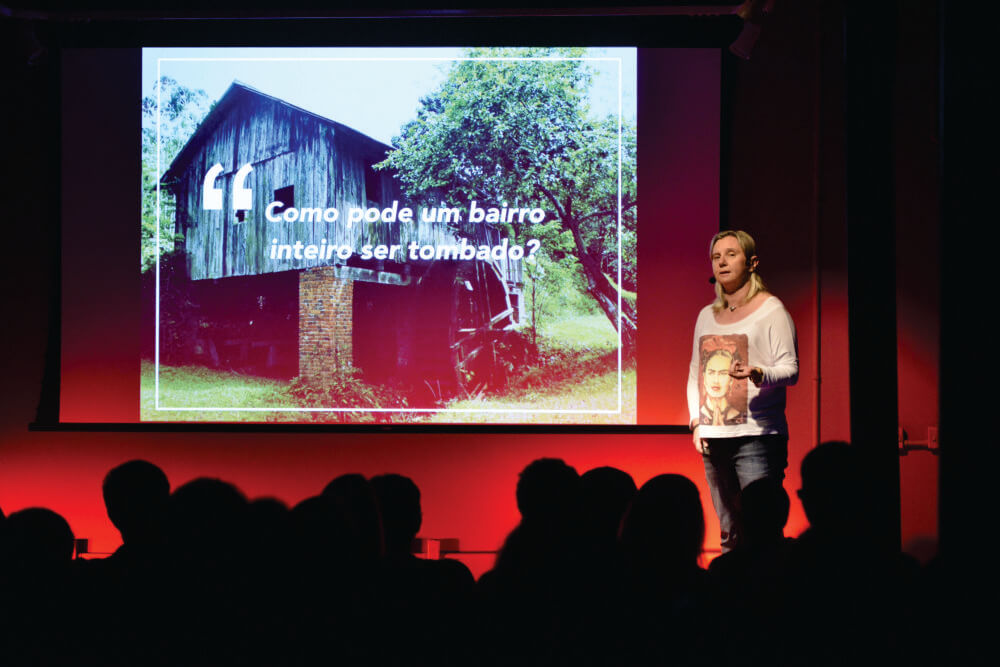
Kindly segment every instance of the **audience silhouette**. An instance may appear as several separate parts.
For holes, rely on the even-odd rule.
[[[102,488],[104,501],[108,517],[121,534],[123,544],[109,559],[115,561],[120,561],[123,567],[137,566],[144,561],[158,559],[166,547],[166,526],[170,487],[167,477],[159,467],[145,460],[132,460],[115,467],[105,477]]]
[[[168,538],[171,548],[172,565],[169,576],[171,601],[169,629],[173,641],[168,648],[171,661],[192,663],[198,665],[228,665],[249,659],[248,626],[244,617],[253,589],[250,585],[248,563],[242,554],[248,516],[248,502],[242,492],[232,484],[216,478],[198,478],[182,485],[171,493],[168,510]]]
[[[48,509],[35,507],[13,512],[4,522],[4,538],[2,558],[5,566],[22,573],[44,573],[68,563],[72,560],[74,548],[74,535],[69,525],[63,517]]]
[[[344,537],[348,539],[352,554],[358,561],[372,564],[377,563],[384,553],[383,533],[378,505],[371,485],[361,474],[344,474],[331,480],[321,494],[331,505],[340,520],[345,522],[347,533]]]
[[[719,634],[730,639],[722,648],[722,656],[755,664],[773,664],[781,659],[782,636],[787,631],[777,623],[780,610],[775,592],[781,589],[791,541],[783,537],[790,507],[790,500],[779,479],[763,478],[746,485],[740,495],[744,533],[742,540],[734,549],[715,558],[709,565],[709,572],[719,605],[716,624]]]
[[[3,521],[3,538],[0,544],[0,665],[36,664],[62,664],[72,659],[80,634],[73,621],[72,604],[76,594],[73,567],[74,535],[64,517],[48,509],[35,507],[13,512]]]
[[[291,665],[288,648],[291,638],[293,609],[300,603],[289,594],[293,589],[293,555],[298,550],[292,546],[294,538],[291,513],[285,503],[275,498],[257,498],[248,503],[246,546],[243,552],[253,590],[249,616],[250,654],[254,658],[250,664],[271,665]]]
[[[602,559],[617,551],[617,544],[622,518],[630,504],[637,488],[633,478],[627,473],[619,469],[607,466],[590,469],[580,477],[581,500],[581,517],[585,537],[597,558]]]
[[[108,517],[121,534],[123,543],[109,558],[80,563],[88,574],[79,583],[96,612],[92,620],[87,620],[86,638],[94,653],[101,655],[108,665],[136,665],[151,656],[166,656],[169,643],[163,632],[171,621],[173,611],[167,603],[173,593],[168,526],[170,506],[170,484],[164,472],[152,463],[142,460],[131,460],[113,468],[104,478],[102,492]]]
[[[846,442],[832,441],[821,444],[807,454],[801,465],[802,488],[798,492],[810,526],[790,547],[784,575],[785,589],[781,603],[787,630],[790,635],[788,660],[798,660],[807,654],[812,664],[839,664],[863,661],[897,661],[904,652],[903,638],[913,620],[910,595],[916,567],[898,552],[887,554],[873,531],[864,509],[870,505],[870,481],[857,450]]]
[[[943,593],[940,563],[933,561],[921,580],[918,563],[885,550],[866,518],[869,483],[856,451],[847,442],[823,443],[803,459],[799,494],[810,527],[796,539],[783,536],[791,501],[780,483],[764,479],[746,486],[741,495],[746,540],[702,569],[705,520],[698,486],[680,474],[659,474],[638,487],[625,471],[600,466],[581,475],[559,458],[533,460],[519,475],[514,494],[521,519],[504,541],[493,568],[477,581],[458,560],[417,558],[413,546],[423,524],[420,489],[412,479],[398,474],[337,476],[318,494],[289,507],[275,498],[248,500],[237,487],[220,479],[195,478],[172,491],[164,471],[148,461],[131,460],[109,470],[102,489],[109,519],[122,535],[122,545],[107,559],[73,560],[74,535],[65,519],[44,507],[0,514],[0,665],[308,666],[317,665],[588,665],[717,664],[826,665],[883,661],[940,663],[962,653],[945,639],[934,641],[913,630],[932,602],[955,598]]]
[[[551,664],[559,662],[571,663],[580,644],[581,618],[584,613],[581,585],[586,575],[585,565],[576,557],[583,542],[580,517],[580,480],[577,471],[560,459],[542,458],[532,462],[520,472],[514,495],[522,519],[507,537],[499,552],[493,569],[482,576],[478,582],[485,627],[486,657],[496,664]]]
[[[649,664],[679,661],[683,664],[707,655],[712,646],[710,632],[715,630],[714,625],[705,621],[713,616],[706,573],[699,565],[705,533],[705,520],[698,487],[689,479],[678,474],[663,474],[652,478],[639,488],[622,522],[621,539],[626,572],[628,623],[624,631],[625,644],[622,649],[631,664]]]
[[[380,509],[384,534],[385,552],[379,595],[381,636],[395,638],[389,645],[388,662],[392,664],[465,665],[471,661],[469,635],[472,630],[467,611],[472,603],[475,584],[472,574],[464,564],[451,559],[431,560],[418,558],[413,554],[414,541],[422,525],[422,512],[419,487],[409,478],[395,473],[372,477],[371,484]],[[424,645],[438,647],[434,653],[414,652],[414,647]]]

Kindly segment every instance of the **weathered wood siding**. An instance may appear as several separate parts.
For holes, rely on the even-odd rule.
[[[414,241],[422,245],[454,244],[457,240],[446,224],[420,222],[420,211],[415,205],[413,223],[364,223],[347,226],[347,214],[351,207],[367,207],[371,201],[383,209],[398,200],[400,209],[408,205],[390,172],[376,172],[377,192],[366,192],[365,168],[385,158],[386,146],[346,127],[312,115],[268,97],[237,89],[220,101],[220,119],[200,143],[176,185],[178,229],[184,230],[189,276],[195,280],[269,273],[335,264],[344,260],[270,259],[272,240],[281,245],[320,245],[324,238],[328,244],[347,245],[358,251],[365,244],[406,245]],[[341,218],[336,222],[269,222],[264,210],[274,199],[275,190],[294,185],[294,207],[338,208]],[[253,204],[241,222],[232,208],[233,182],[236,171],[248,161],[254,167],[244,185],[253,190]],[[204,174],[216,162],[224,166],[215,186],[223,190],[223,210],[209,212],[201,208]],[[498,233],[488,225],[471,225],[466,234],[475,243],[493,243]],[[504,274],[520,282],[520,264],[503,261]],[[398,254],[396,260],[410,261]]]

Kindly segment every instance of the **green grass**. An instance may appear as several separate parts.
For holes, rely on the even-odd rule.
[[[623,414],[595,415],[593,411],[618,409],[617,333],[603,314],[575,315],[541,327],[538,333],[539,356],[526,367],[515,369],[506,388],[496,394],[487,393],[476,398],[449,401],[442,407],[461,410],[584,410],[590,414],[466,413],[380,413],[377,419],[395,422],[428,421],[438,423],[633,423],[636,416],[636,385],[634,368],[623,369]],[[154,365],[148,361],[142,361],[140,418],[144,421],[196,422],[249,422],[374,421],[375,413],[351,413],[305,412],[288,410],[337,401],[334,396],[321,396],[307,402],[300,391],[296,396],[293,383],[190,365],[160,367],[160,407],[215,408],[207,410],[154,409]],[[385,388],[366,384],[359,379],[355,388],[365,394],[364,387],[371,387],[374,404],[386,405]],[[243,411],[225,408],[274,408],[270,410]]]
[[[215,410],[163,410],[172,406],[191,408],[290,408],[299,407],[289,392],[287,382],[241,375],[237,373],[204,368],[199,366],[160,366],[160,410],[155,410],[155,390],[154,365],[148,361],[142,361],[140,419],[144,421],[204,421],[223,422],[246,421],[297,421],[302,419],[302,414],[290,412]]]
[[[452,401],[446,406],[453,410],[514,410],[514,412],[434,413],[426,421],[437,423],[536,423],[570,424],[575,423],[613,424],[636,423],[636,372],[634,368],[622,370],[622,396],[623,402],[621,414],[593,414],[599,410],[618,410],[617,390],[618,376],[617,368],[581,381],[554,381],[542,387],[525,389],[501,396]],[[585,414],[556,414],[520,412],[527,410],[584,410]]]
[[[606,351],[616,349],[618,340],[617,332],[604,314],[588,314],[570,317],[550,323],[544,322],[539,326],[540,347],[557,348],[572,350]]]
[[[604,314],[582,314],[539,326],[539,355],[536,361],[511,377],[509,386],[499,395],[486,394],[469,399],[449,401],[446,406],[449,410],[510,410],[514,412],[434,413],[424,419],[436,423],[609,423],[636,423],[636,373],[634,367],[622,369],[622,412],[618,414],[593,414],[597,411],[618,410],[618,335]],[[523,410],[547,410],[564,412],[560,414],[528,412]],[[565,414],[566,410],[586,411],[582,414]]]

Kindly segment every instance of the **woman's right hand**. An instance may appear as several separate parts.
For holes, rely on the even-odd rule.
[[[698,426],[695,426],[693,433],[693,441],[695,448],[699,453],[704,455],[707,454],[707,443],[700,437],[699,428]]]

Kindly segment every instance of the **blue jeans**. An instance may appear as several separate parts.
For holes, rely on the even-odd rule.
[[[741,529],[739,498],[741,490],[753,481],[763,478],[773,478],[780,481],[784,478],[784,470],[787,466],[787,435],[761,435],[732,438],[719,438],[705,439],[708,444],[708,453],[703,455],[706,477],[720,523],[722,552],[727,552],[739,544]]]

